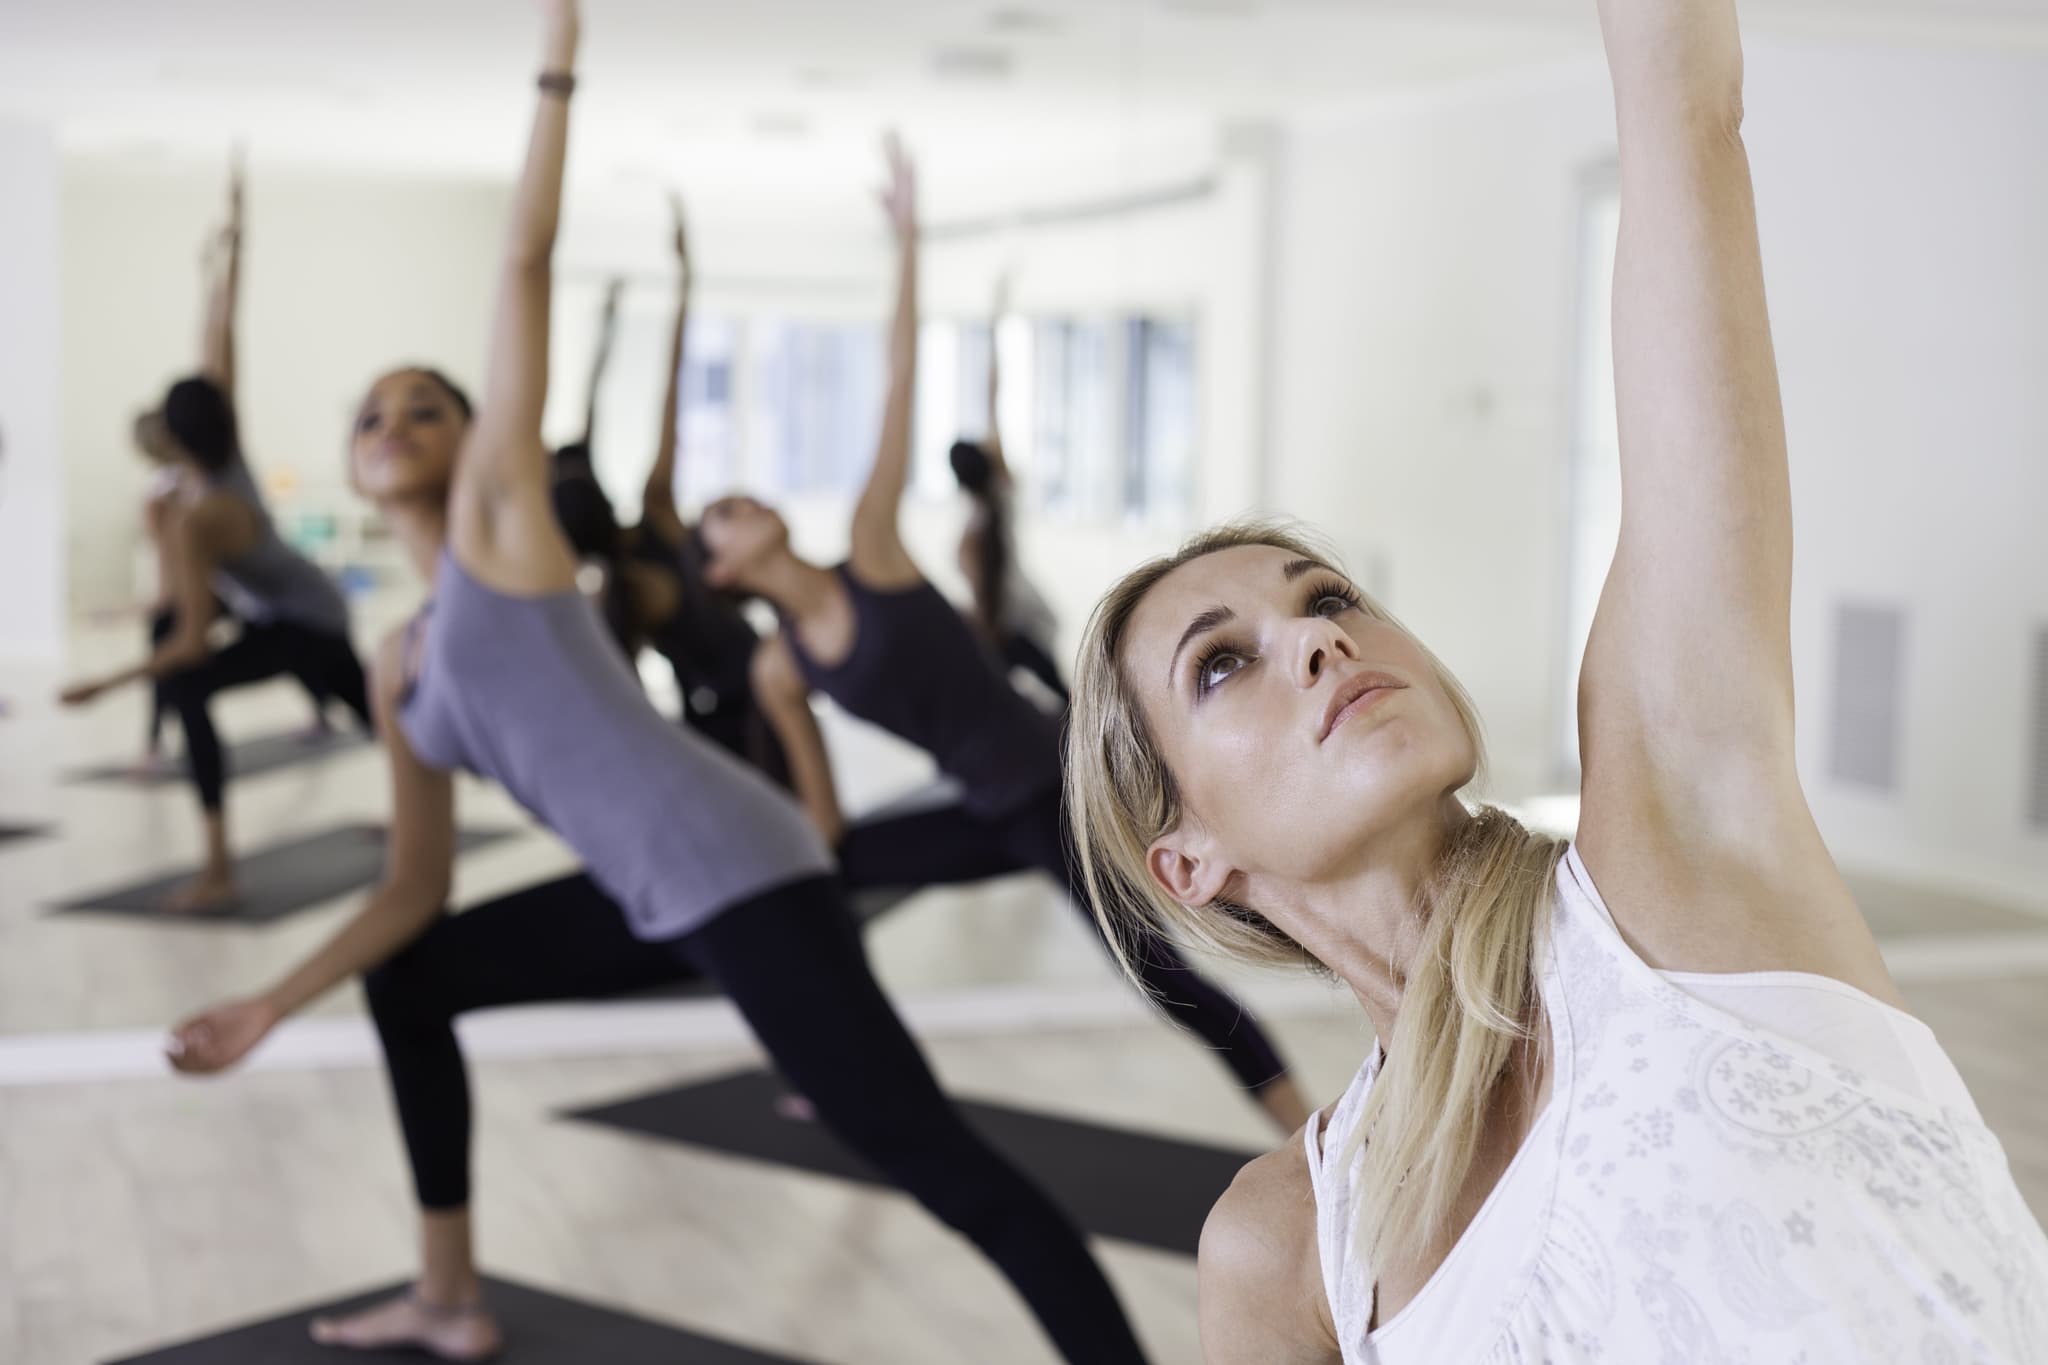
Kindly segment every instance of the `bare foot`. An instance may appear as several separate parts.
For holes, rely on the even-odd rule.
[[[777,1098],[774,1105],[775,1112],[785,1120],[800,1122],[817,1122],[817,1114],[814,1106],[806,1097],[793,1093],[787,1093]]]
[[[240,893],[230,871],[210,869],[203,872],[167,899],[162,908],[170,914],[199,915],[229,910],[237,900]]]
[[[482,1303],[443,1306],[426,1303],[413,1292],[408,1293],[344,1317],[314,1319],[309,1330],[317,1344],[360,1350],[403,1348],[420,1350],[445,1360],[466,1362],[487,1360],[498,1354],[503,1343],[496,1322]]]

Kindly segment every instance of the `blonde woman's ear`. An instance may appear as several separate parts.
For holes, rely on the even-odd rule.
[[[1220,896],[1231,875],[1229,864],[1209,856],[1179,830],[1162,836],[1151,845],[1146,856],[1147,868],[1157,885],[1177,903],[1193,908],[1206,906]]]

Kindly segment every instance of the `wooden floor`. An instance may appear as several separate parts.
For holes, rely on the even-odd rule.
[[[208,927],[47,915],[50,901],[167,869],[196,851],[189,793],[64,783],[66,770],[131,754],[141,727],[139,696],[76,715],[44,708],[54,679],[0,674],[13,713],[0,723],[0,824],[49,821],[53,837],[0,842],[0,1363],[84,1365],[231,1326],[406,1275],[412,1256],[413,1206],[391,1110],[352,988],[322,1003],[315,1025],[278,1042],[277,1064],[202,1084],[169,1077],[149,1054],[155,1032],[192,1007],[261,985],[349,913],[346,898],[271,927]],[[903,1365],[1050,1361],[1021,1308],[993,1272],[903,1197],[558,1119],[555,1114],[758,1060],[715,1002],[559,1017],[499,1034],[476,1067],[478,1212],[485,1268],[506,1277],[811,1361]],[[879,973],[921,1032],[947,1085],[959,1094],[1250,1149],[1273,1139],[1210,1057],[1133,1003],[1082,924],[1042,886],[1023,879],[918,898],[871,933]],[[1921,890],[1859,880],[1858,893],[1911,1001],[1953,1054],[2037,1209],[2048,1210],[2048,1091],[2037,1041],[2048,1033],[2048,920]],[[380,759],[361,753],[235,785],[232,812],[245,845],[385,814]],[[1324,987],[1227,974],[1261,1008],[1318,1102],[1344,1087],[1369,1042],[1357,1010]],[[1113,1241],[1097,1246],[1157,1362],[1196,1361],[1191,1260]],[[462,859],[458,899],[469,903],[570,866],[560,846],[532,831]],[[921,778],[919,766],[885,742],[832,721],[858,803]],[[283,687],[257,689],[222,706],[223,730],[246,737],[298,723],[304,701]],[[499,795],[465,787],[464,819],[528,825]],[[94,632],[81,643],[87,656],[116,657],[133,632]]]

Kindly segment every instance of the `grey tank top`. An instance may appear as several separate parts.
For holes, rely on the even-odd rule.
[[[259,522],[259,540],[251,550],[217,564],[214,576],[214,590],[241,619],[258,624],[286,623],[345,637],[349,632],[349,614],[345,599],[332,579],[318,566],[285,543],[277,533],[267,507],[246,463],[238,459],[227,469],[208,478],[208,488],[245,502],[254,510]]]
[[[1011,686],[998,664],[957,609],[925,580],[899,590],[878,590],[862,583],[847,564],[836,570],[850,597],[857,624],[852,647],[844,661],[828,666],[809,656],[792,625],[783,628],[800,671],[810,685],[849,713],[928,751],[942,772],[962,785],[962,805],[974,815],[991,818],[1007,815],[1059,788],[1061,773],[1061,721],[1042,713]]]
[[[420,760],[442,771],[463,770],[493,779],[579,854],[593,880],[622,906],[632,933],[644,940],[665,940],[689,933],[745,900],[783,885],[831,873],[835,865],[796,803],[755,769],[659,715],[592,604],[576,591],[533,597],[503,595],[476,581],[444,548],[436,574],[434,598],[412,624],[407,652],[413,677],[399,710],[401,729]]]

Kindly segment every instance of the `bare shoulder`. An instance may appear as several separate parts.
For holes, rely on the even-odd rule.
[[[410,621],[390,629],[379,641],[372,659],[371,680],[374,706],[380,716],[389,717],[395,715],[406,689],[411,673],[409,651],[414,634]]]
[[[755,648],[750,661],[750,678],[755,688],[767,698],[780,698],[807,690],[793,654],[785,640],[778,634],[762,639]]]
[[[210,491],[188,502],[176,503],[169,510],[172,525],[187,548],[212,556],[234,553],[254,535],[256,528],[253,510],[240,499]]]
[[[1245,1165],[1212,1209],[1203,1227],[1198,1264],[1201,1333],[1205,1359],[1212,1365],[1332,1365],[1341,1360],[1321,1275],[1314,1194],[1301,1132],[1285,1145]]]

